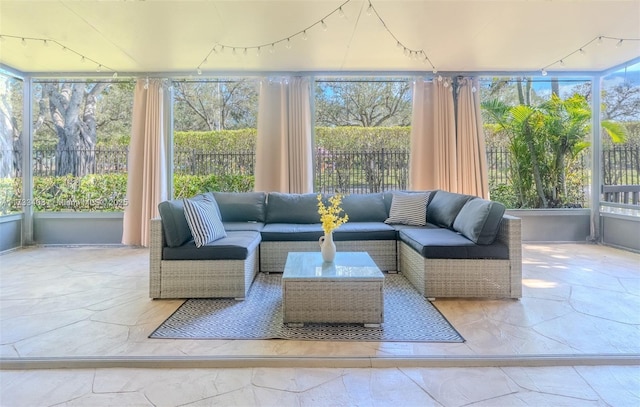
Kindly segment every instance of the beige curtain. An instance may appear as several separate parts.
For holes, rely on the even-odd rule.
[[[312,169],[312,144],[309,79],[301,77],[263,79],[260,84],[260,90],[258,116],[258,132],[256,150],[255,191],[302,193],[312,192],[313,188]]]
[[[125,207],[122,244],[149,246],[149,220],[158,216],[157,205],[167,198],[166,187],[166,163],[165,146],[166,122],[168,103],[168,91],[164,88],[161,80],[145,80],[139,79],[136,84],[134,98],[131,139],[129,152],[127,192],[128,205]]]
[[[441,189],[457,193],[456,139],[454,102],[451,83],[450,79],[440,78],[429,83],[421,79],[417,79],[414,84],[411,137],[410,144],[410,157],[409,188],[413,190],[420,190]]]
[[[469,78],[460,78],[457,83],[457,115],[456,119],[457,137],[457,192],[478,196],[487,199],[489,198],[486,156],[486,149],[481,119],[480,102],[477,79]]]

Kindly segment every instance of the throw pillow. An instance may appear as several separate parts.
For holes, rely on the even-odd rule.
[[[454,230],[460,233],[476,244],[485,245],[492,244],[495,240],[497,236],[503,215],[505,212],[505,206],[498,202],[481,199],[474,199],[468,201],[462,208],[456,218],[453,225]]]
[[[184,199],[184,211],[186,219],[194,239],[196,247],[201,247],[216,240],[226,237],[226,232],[222,223],[219,210],[216,202],[213,196],[208,196],[201,200]]]
[[[384,222],[388,224],[399,224],[421,226],[426,225],[427,215],[426,209],[429,198],[429,193],[422,193],[400,194],[394,193],[393,196],[389,216]]]

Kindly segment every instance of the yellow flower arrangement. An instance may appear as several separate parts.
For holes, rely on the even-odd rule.
[[[322,199],[322,195],[319,193],[317,197],[318,201],[318,212],[320,215],[320,220],[325,234],[329,234],[341,225],[348,221],[348,216],[345,212],[344,216],[339,216],[343,211],[340,205],[342,201],[342,194],[336,194],[330,197],[329,200],[330,205],[326,207]]]

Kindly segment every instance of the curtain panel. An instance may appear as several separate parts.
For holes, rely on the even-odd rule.
[[[260,83],[260,87],[256,152],[255,191],[301,193],[313,192],[312,143],[312,136],[310,100],[310,80],[305,77],[293,77],[291,78],[264,78]]]
[[[480,102],[477,90],[477,79],[465,78],[439,78],[428,82],[418,78],[414,83],[412,121],[410,144],[411,154],[410,158],[409,181],[410,189],[417,190],[443,189],[447,191],[474,195],[488,199],[488,188],[485,145],[480,112]]]
[[[128,166],[127,196],[128,204],[125,208],[124,214],[122,243],[128,245],[149,246],[149,220],[158,216],[158,204],[167,198],[167,189],[166,150],[165,146],[168,127],[165,123],[169,106],[168,90],[164,89],[162,81],[158,79],[148,80],[139,79],[135,86],[132,125],[132,132],[129,151]]]

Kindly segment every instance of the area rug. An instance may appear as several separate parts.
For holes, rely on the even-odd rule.
[[[282,308],[281,274],[258,274],[245,301],[236,301],[232,299],[189,299],[181,306],[149,336],[150,338],[173,339],[281,339],[327,341],[379,341],[402,342],[464,342],[463,338],[428,300],[419,294],[402,274],[385,274],[384,293],[384,323],[378,328],[369,328],[355,324],[306,324],[302,327],[290,327],[283,323]]]

